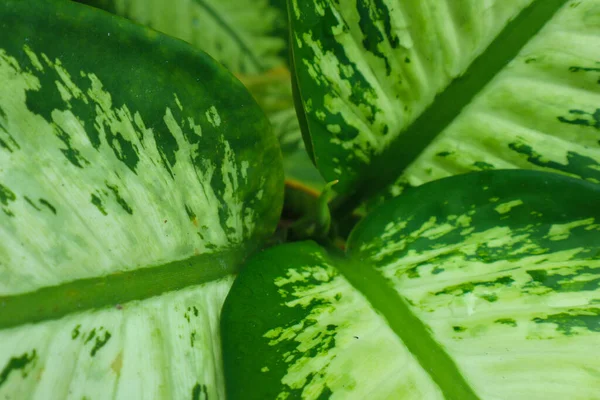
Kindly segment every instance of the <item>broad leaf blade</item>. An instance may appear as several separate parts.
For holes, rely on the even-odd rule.
[[[158,0],[147,1],[133,0],[86,0],[82,2],[100,7],[137,22],[186,41],[205,51],[235,74],[250,91],[269,118],[282,149],[286,178],[291,188],[306,187],[308,191],[321,191],[325,183],[306,155],[293,102],[288,59],[288,43],[287,14],[285,0],[240,1],[236,0],[178,0],[174,1]]]
[[[224,305],[222,330],[228,399],[273,399],[277,398],[308,399],[346,398],[351,399],[374,398],[399,398],[406,390],[407,398],[442,398],[439,391],[390,329],[385,321],[351,285],[335,267],[335,262],[315,242],[289,244],[268,250],[252,259],[234,285]],[[412,393],[402,387],[414,387]]]
[[[222,280],[141,301],[115,305],[108,309],[70,315],[64,318],[0,331],[0,393],[10,398],[47,399],[88,398],[129,399],[194,398],[192,399],[225,398],[220,352],[219,311],[232,282],[232,277]]]
[[[599,292],[598,244],[600,191],[596,185],[558,175],[525,171],[493,171],[439,180],[417,188],[377,209],[356,228],[349,241],[346,257],[330,254],[315,244],[301,243],[269,250],[253,259],[237,280],[225,304],[223,321],[226,376],[230,398],[399,398],[524,398],[593,398],[598,391],[597,367],[592,350],[600,341],[597,300]]]
[[[292,20],[296,71],[318,167],[327,180],[340,179],[337,191],[351,195],[344,206],[350,209],[398,179],[395,184],[385,190],[385,196],[396,196],[406,187],[455,174],[492,168],[524,168],[552,170],[595,181],[598,143],[592,140],[597,87],[594,72],[598,6],[596,1],[528,1],[402,2],[391,0],[378,2],[353,1],[343,2],[291,2],[295,10]]]
[[[585,179],[596,183],[600,182],[599,164],[600,160],[598,133],[599,128],[597,106],[600,99],[600,71],[597,56],[600,46],[598,38],[598,1],[574,2],[564,8],[478,96],[475,100],[405,171],[395,184],[387,189],[389,194],[397,194],[406,186],[414,186],[436,179],[454,174],[486,169],[507,168],[537,169],[558,172]]]
[[[208,57],[185,44],[76,3],[39,0],[33,5],[10,0],[0,4],[0,22],[11,34],[0,39],[0,220],[1,255],[0,280],[1,331],[3,347],[0,353],[0,395],[19,398],[24,391],[47,399],[46,385],[57,385],[57,398],[67,397],[70,386],[88,390],[85,396],[98,396],[141,364],[146,370],[134,398],[152,385],[166,397],[185,391],[190,394],[198,381],[192,377],[205,367],[220,375],[216,342],[201,340],[196,346],[187,337],[188,348],[169,336],[187,333],[183,305],[199,307],[208,322],[196,331],[197,337],[211,337],[223,296],[243,258],[263,244],[275,228],[282,205],[283,181],[280,149],[264,115],[239,81]],[[64,338],[65,324],[85,324],[90,343],[110,343],[110,360],[94,363],[95,352],[74,343],[59,360],[73,367],[58,378],[56,365],[61,346],[47,342],[51,337]],[[156,318],[142,301],[131,315],[122,312],[130,301],[153,297],[154,306],[174,320],[172,326],[145,326],[144,320]],[[134,369],[118,372],[109,367],[126,344],[131,352],[128,363]],[[155,349],[137,347],[129,329],[153,336]],[[86,309],[113,309],[64,318],[60,321],[21,326],[16,325],[57,318]],[[200,383],[213,395],[221,391],[219,379],[207,380]],[[197,364],[167,364],[168,358],[178,359],[186,354],[199,360]],[[161,294],[195,285],[191,295]],[[151,373],[165,369],[164,377],[154,382]],[[47,332],[40,337],[21,340],[30,332]],[[181,374],[183,381],[166,383],[172,374]],[[144,351],[164,354],[146,360]],[[129,398],[127,392],[114,392],[114,397]],[[22,347],[8,345],[23,340]],[[36,361],[26,363],[34,352]]]
[[[313,142],[317,165],[327,180],[341,179],[339,190],[345,193],[352,190],[352,184],[360,180],[361,171],[373,158],[390,144],[433,100],[435,95],[466,70],[469,64],[488,46],[509,20],[519,13],[531,0],[495,1],[490,5],[477,1],[464,1],[440,5],[436,2],[363,1],[327,2],[290,0],[290,9],[295,67],[301,95],[309,124],[309,134]]]

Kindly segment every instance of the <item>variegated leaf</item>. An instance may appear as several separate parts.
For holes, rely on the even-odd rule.
[[[288,62],[288,42],[287,15],[285,0],[174,0],[78,0],[110,11],[188,42],[208,53],[235,74],[250,91],[269,118],[280,143],[284,157],[284,167],[289,187],[305,192],[320,192],[324,185],[322,178],[306,154],[294,107]]]
[[[281,152],[265,117],[244,87],[220,65],[188,45],[85,6],[70,2],[6,0],[0,4],[0,25],[7,34],[0,37],[0,398],[14,399],[115,398],[181,398],[203,393],[212,397],[223,392],[219,350],[218,322],[222,301],[241,262],[273,233],[281,210],[283,183]]]
[[[599,170],[600,150],[596,112],[599,100],[598,67],[600,4],[599,0],[502,0],[422,1],[378,0],[308,1],[290,0],[295,64],[304,109],[317,165],[327,180],[339,179],[338,191],[353,196],[346,201],[352,207],[386,187],[385,196],[397,196],[406,187],[465,172],[498,168],[522,168],[554,171],[596,182],[600,180]]]
[[[374,210],[352,233],[345,256],[329,252],[312,242],[289,244],[255,255],[236,281],[223,307],[224,356],[228,399],[578,399],[596,399],[600,390],[600,366],[594,350],[600,345],[600,211],[600,188],[594,184],[555,174],[531,171],[487,171],[443,179],[418,187]]]

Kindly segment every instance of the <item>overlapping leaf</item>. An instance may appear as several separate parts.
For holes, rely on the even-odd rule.
[[[598,62],[600,3],[596,0],[433,1],[363,0],[333,1],[326,0],[302,1],[290,0],[295,64],[303,107],[317,165],[327,180],[341,179],[337,191],[355,196],[347,201],[354,207],[383,188],[385,196],[398,196],[406,187],[465,172],[499,168],[521,168],[554,171],[596,182],[600,181],[598,173],[599,152],[597,110],[599,101]]]
[[[285,0],[242,1],[238,0],[178,0],[174,1],[158,0],[147,1],[133,0],[81,0],[86,3],[100,7],[188,42],[208,53],[235,74],[251,92],[269,118],[282,148],[285,172],[290,187],[316,194],[323,189],[324,182],[306,154],[293,102],[288,63],[288,45],[287,13]]]

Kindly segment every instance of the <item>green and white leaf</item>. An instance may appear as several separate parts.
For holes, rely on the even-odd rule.
[[[600,57],[600,1],[570,2],[544,29],[480,94],[476,100],[411,164],[390,191],[394,195],[405,185],[415,186],[434,179],[475,170],[511,168],[531,168],[559,172],[600,184]]]
[[[293,183],[298,183],[320,193],[325,183],[306,155],[293,101],[288,59],[288,19],[285,0],[175,0],[78,0],[100,7],[137,22],[186,41],[206,52],[234,73],[251,92],[261,107],[267,114],[282,148],[286,178]]]
[[[529,171],[487,171],[439,180],[412,190],[376,209],[352,231],[346,255],[333,254],[311,242],[290,244],[271,249],[254,256],[236,281],[225,303],[223,315],[224,358],[229,399],[324,399],[595,399],[600,391],[600,366],[593,351],[600,343],[600,247],[599,188],[594,184],[555,174]]]
[[[135,301],[119,307],[70,315],[58,320],[0,330],[0,394],[9,399],[113,399],[225,398],[219,335],[219,311],[232,282],[232,277],[141,301]]]
[[[336,190],[348,194],[356,192],[353,206],[388,185],[385,196],[397,196],[406,187],[465,172],[496,168],[522,168],[555,171],[597,182],[600,156],[596,116],[600,93],[598,65],[600,4],[597,0],[407,1],[390,0],[306,1],[291,0],[295,67],[317,166],[327,180],[341,179]]]
[[[7,34],[0,38],[0,324],[0,398],[84,398],[179,397],[180,390],[191,395],[197,383],[212,396],[222,391],[218,336],[214,336],[221,303],[242,260],[264,243],[276,226],[282,202],[283,179],[280,149],[267,121],[246,89],[229,73],[204,54],[183,43],[76,3],[37,0],[33,3],[8,0],[0,4],[0,21]],[[82,336],[71,342],[71,333],[78,326]],[[139,379],[129,387],[125,380]],[[193,362],[170,362],[187,358]]]

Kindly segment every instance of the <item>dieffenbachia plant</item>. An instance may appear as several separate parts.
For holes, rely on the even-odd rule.
[[[345,197],[339,200],[340,207],[350,209],[378,194],[397,196],[406,188],[456,174],[487,169],[520,168],[554,171],[600,183],[599,103],[600,76],[599,39],[600,3],[596,0],[493,0],[489,1],[387,0],[368,1],[290,0],[293,51],[301,107],[305,114],[307,129],[305,135],[317,166],[327,181],[340,180],[335,189]]]
[[[257,253],[272,235],[282,208],[284,172],[279,143],[253,95],[278,126],[259,89],[285,61],[280,29],[281,2],[181,1],[85,0],[201,46],[240,78],[241,83],[209,57],[184,43],[69,0],[4,0],[0,9],[0,175],[0,398],[233,399],[493,399],[590,399],[600,393],[600,366],[593,351],[600,343],[600,193],[598,123],[600,0],[425,0],[288,0],[295,95],[308,150],[331,187],[338,180],[335,218],[365,202],[374,210],[353,230],[342,251],[332,246],[326,190],[303,231],[318,240],[285,244]],[[249,67],[247,55],[253,53],[265,69]],[[380,197],[396,197],[376,207]]]
[[[293,100],[288,59],[288,39],[286,1],[282,0],[129,0],[77,0],[114,13],[186,41],[209,54],[238,77],[250,91],[268,116],[281,145],[287,186],[311,192],[316,196],[323,188],[325,183],[309,159],[304,148]]]
[[[135,399],[224,398],[219,333],[219,312],[234,275],[248,254],[261,247],[277,225],[283,197],[283,174],[280,149],[265,116],[242,84],[208,56],[183,43],[92,8],[67,1],[39,0],[31,1],[7,0],[0,2],[0,196],[0,399]]]

